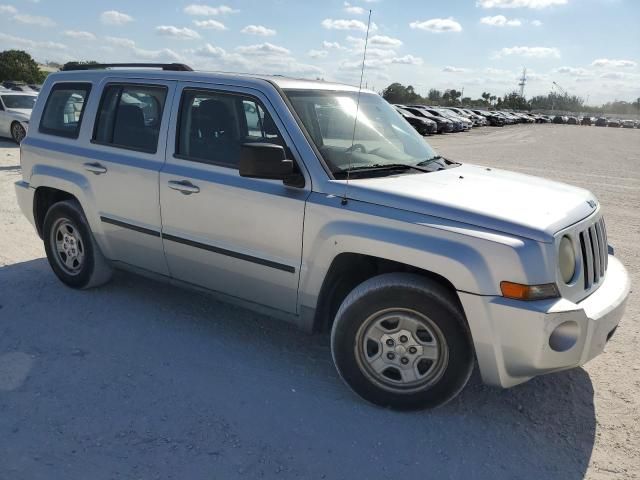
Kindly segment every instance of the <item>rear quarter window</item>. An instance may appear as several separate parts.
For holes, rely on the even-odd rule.
[[[78,138],[80,128],[87,99],[91,89],[91,84],[87,83],[57,83],[51,89],[44,108],[39,127],[39,132],[46,134],[60,136],[68,138]]]

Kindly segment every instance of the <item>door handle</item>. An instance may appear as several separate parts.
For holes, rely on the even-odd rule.
[[[194,193],[199,193],[200,189],[198,186],[194,185],[190,182],[185,180],[180,181],[170,180],[168,183],[169,188],[179,191],[184,194],[187,195]]]
[[[100,163],[96,162],[94,163],[84,163],[83,165],[86,170],[91,172],[97,175],[102,174],[107,172],[107,168],[103,166]]]

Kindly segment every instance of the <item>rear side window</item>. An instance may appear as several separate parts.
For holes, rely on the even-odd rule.
[[[42,116],[38,130],[42,133],[70,138],[76,138],[78,137],[87,98],[91,89],[91,84],[85,83],[58,83],[53,86],[49,94]]]
[[[102,96],[95,126],[93,142],[103,144],[150,153],[155,153],[157,149],[159,134],[163,111],[167,93],[167,88],[162,86],[112,84],[106,87]]]

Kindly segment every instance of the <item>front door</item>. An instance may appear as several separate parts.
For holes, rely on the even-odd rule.
[[[300,273],[304,208],[310,189],[309,180],[303,188],[286,187],[281,181],[244,178],[238,172],[240,146],[247,142],[279,143],[284,146],[292,145],[288,135],[265,97],[250,89],[224,87],[216,90],[204,89],[196,84],[184,84],[178,86],[173,108],[176,114],[172,120],[178,134],[169,138],[165,164],[160,173],[160,196],[163,242],[170,273],[175,278],[293,314],[296,310],[298,281]]]

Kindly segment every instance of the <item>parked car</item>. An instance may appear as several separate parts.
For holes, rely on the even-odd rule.
[[[484,118],[474,113],[462,108],[452,107],[446,107],[444,108],[463,118],[471,122],[472,122],[472,127],[476,127],[483,126],[485,123]]]
[[[585,125],[588,126],[592,125],[592,118],[589,116],[584,116],[581,121],[581,125]]]
[[[608,127],[612,127],[619,128],[621,125],[621,121],[618,119],[609,119],[608,126]]]
[[[20,92],[7,90],[0,92],[0,136],[12,138],[16,143],[20,144],[27,132],[31,113],[38,94]]]
[[[496,113],[483,110],[472,110],[476,113],[485,117],[488,125],[492,126],[496,126],[503,127],[505,124],[505,119],[501,116],[496,114]]]
[[[446,108],[442,107],[431,106],[429,111],[435,111],[439,113],[446,118],[448,118],[455,122],[460,122],[462,126],[462,130],[466,131],[470,130],[473,126],[473,122],[467,118],[458,114],[457,114],[450,110]]]
[[[569,116],[567,120],[567,124],[572,125],[578,125],[579,123],[577,117],[573,116]]]
[[[453,117],[449,116],[444,113],[430,107],[427,107],[423,105],[412,105],[408,107],[413,111],[412,109],[416,109],[423,112],[427,113],[432,116],[435,117],[450,121],[452,125],[452,132],[460,132],[465,130],[465,126],[460,119],[454,119]]]
[[[608,119],[605,117],[598,117],[596,121],[595,122],[595,126],[602,127],[607,127],[608,125]]]
[[[436,122],[426,118],[417,116],[407,110],[400,107],[396,107],[396,109],[401,116],[406,120],[415,128],[417,132],[424,136],[433,134],[437,133],[438,128]]]
[[[437,126],[437,133],[443,134],[444,133],[450,133],[454,131],[454,123],[450,120],[443,117],[434,115],[429,112],[424,108],[412,107],[401,107],[419,117],[425,118],[436,122]]]
[[[629,119],[624,119],[626,120],[622,120],[621,125],[624,128],[633,128],[635,127],[635,123],[634,121]]]
[[[32,125],[21,147],[22,179],[15,184],[19,206],[41,237],[49,264],[62,283],[77,289],[96,287],[110,280],[113,268],[125,268],[217,292],[217,296],[287,320],[308,331],[330,331],[331,355],[342,379],[361,397],[380,405],[404,409],[439,406],[456,396],[466,384],[477,361],[484,382],[509,388],[540,374],[577,367],[600,354],[620,321],[630,289],[628,274],[619,260],[609,253],[602,209],[591,192],[540,178],[443,159],[379,94],[343,85],[281,77],[195,72],[183,65],[154,65],[162,69],[105,69],[103,65],[69,66],[48,76],[33,112]],[[229,361],[244,352],[228,351]],[[140,103],[124,102],[125,97],[136,98]]]
[[[506,113],[508,112],[498,111],[494,111],[493,113],[503,118],[506,124],[511,125],[512,125],[516,123],[516,119],[515,119],[511,116]]]
[[[567,123],[567,121],[566,117],[559,115],[557,115],[553,117],[553,123],[556,124],[563,124]]]

